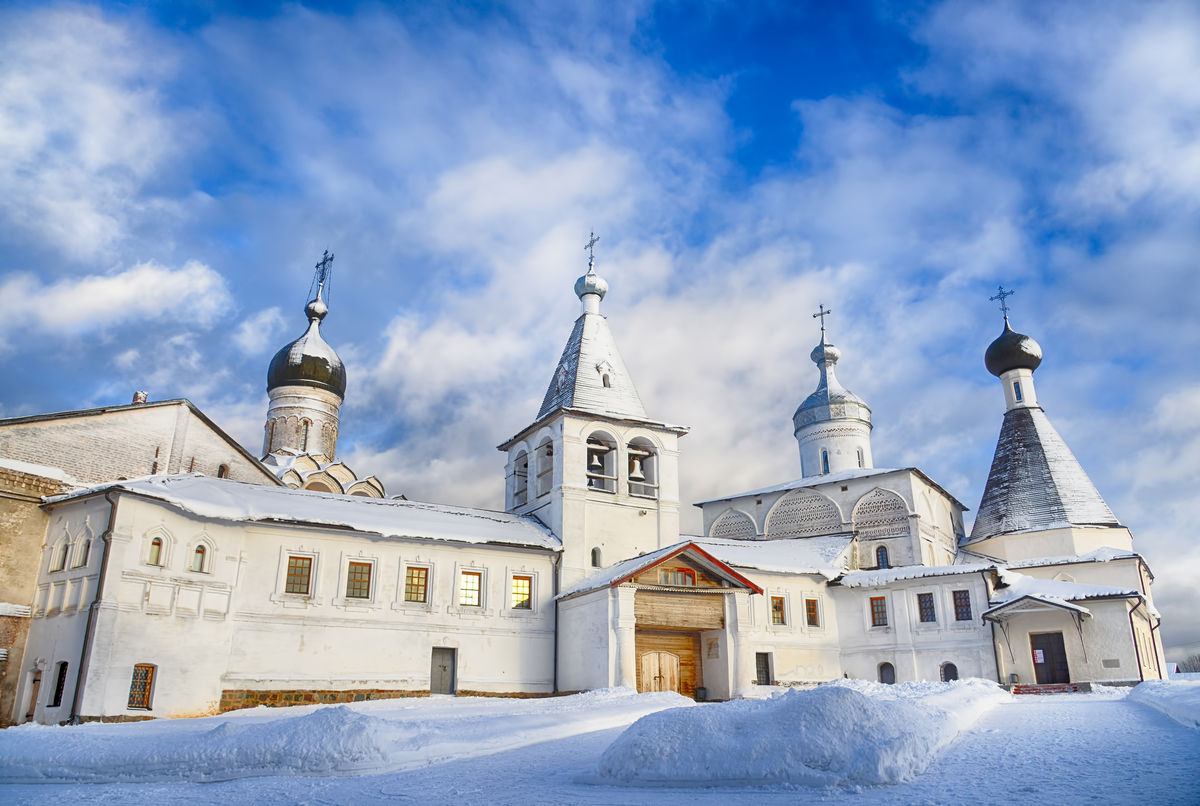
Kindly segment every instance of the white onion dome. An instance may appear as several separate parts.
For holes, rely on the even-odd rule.
[[[581,298],[588,294],[596,294],[601,300],[605,296],[608,290],[608,285],[606,281],[595,273],[593,266],[589,262],[589,268],[586,274],[578,278],[574,286],[574,290],[577,296]]]
[[[276,353],[269,365],[267,383],[268,390],[287,385],[300,385],[324,389],[344,398],[346,387],[346,374],[344,364],[333,348],[324,341],[319,330],[320,323],[328,313],[328,308],[321,297],[321,291],[319,287],[317,295],[304,309],[309,321],[309,327],[302,336],[284,347]]]
[[[820,379],[817,389],[800,404],[793,416],[793,422],[797,428],[811,423],[836,419],[855,419],[870,423],[871,417],[870,409],[862,399],[841,385],[833,371],[841,355],[840,351],[822,337],[822,341],[810,352],[810,357],[820,371]]]
[[[1021,368],[1033,371],[1039,367],[1043,356],[1041,347],[1033,338],[1013,331],[1006,316],[1003,333],[990,344],[985,353],[985,366],[990,373],[998,377],[1011,370]]]

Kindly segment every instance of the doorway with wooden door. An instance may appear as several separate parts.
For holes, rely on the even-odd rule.
[[[430,690],[430,694],[445,694],[452,695],[456,694],[456,649],[441,647],[432,647]]]
[[[1062,632],[1031,634],[1030,640],[1036,684],[1058,684],[1071,682]]]
[[[639,692],[674,691],[686,696],[695,697],[697,687],[702,686],[700,656],[700,639],[699,632],[638,629],[635,635],[635,649],[637,660],[637,688]]]

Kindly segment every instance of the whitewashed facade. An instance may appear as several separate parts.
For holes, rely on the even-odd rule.
[[[805,685],[845,676],[890,682],[982,677],[1010,684],[1130,683],[1165,676],[1149,568],[1038,406],[1032,382],[1041,348],[1008,327],[987,352],[987,366],[1003,383],[1007,409],[987,489],[970,535],[964,528],[964,505],[917,468],[875,468],[870,446],[870,409],[833,376],[839,353],[823,334],[813,356],[821,379],[794,416],[802,478],[701,503],[703,536],[679,535],[679,441],[688,429],[649,418],[599,307],[608,287],[591,266],[575,286],[582,308],[535,419],[505,443],[504,513],[381,499],[382,486],[356,488],[353,473],[332,466],[337,421],[317,452],[289,424],[283,406],[315,406],[345,390],[344,367],[318,335],[324,305],[310,311],[310,331],[275,357],[269,383],[288,394],[272,398],[265,441],[272,465],[301,490],[185,475],[110,483],[50,499],[17,710],[43,722],[192,715],[251,705],[463,692],[530,696],[622,685],[719,699],[756,695],[764,685]],[[319,491],[326,475],[351,495]]]

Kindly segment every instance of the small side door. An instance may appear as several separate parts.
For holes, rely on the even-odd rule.
[[[434,647],[432,651],[431,664],[430,694],[448,694],[452,695],[456,693],[456,648]]]

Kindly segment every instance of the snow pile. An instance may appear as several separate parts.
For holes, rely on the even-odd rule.
[[[911,779],[925,770],[937,753],[992,706],[1011,697],[993,683],[976,679],[949,683],[913,683],[891,686],[843,679],[808,690],[792,690],[766,700],[732,702],[652,714],[636,722],[610,746],[601,759],[598,774],[602,782],[631,785],[797,785],[816,786],[894,784]]]
[[[537,699],[477,698],[416,698],[334,705],[237,711],[215,717],[119,724],[93,724],[71,727],[25,725],[0,731],[0,784],[62,782],[220,781],[261,776],[325,776],[397,771],[463,758],[487,755],[540,742],[622,726],[655,711],[695,703],[674,693],[639,695],[628,689],[612,689],[565,697]]]
[[[1191,728],[1200,729],[1200,681],[1170,680],[1172,681],[1149,681],[1138,684],[1128,695],[1128,699],[1160,711],[1180,723]]]

